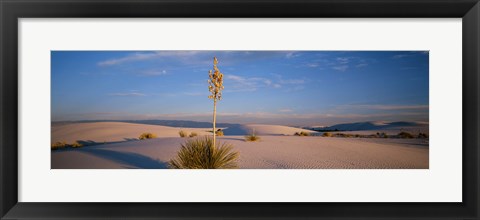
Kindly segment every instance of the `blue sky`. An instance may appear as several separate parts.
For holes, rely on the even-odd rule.
[[[155,119],[178,120],[211,121],[213,105],[212,100],[208,99],[208,71],[213,68],[213,56],[217,57],[219,62],[218,67],[225,77],[223,96],[217,107],[217,122],[230,123],[264,123],[303,126],[320,125],[330,125],[341,123],[368,121],[428,121],[429,87],[429,53],[424,51],[248,51],[51,51],[51,73],[52,121],[87,120],[134,120]]]

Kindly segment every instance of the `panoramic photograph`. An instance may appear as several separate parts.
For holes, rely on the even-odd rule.
[[[421,51],[188,51],[51,51],[51,169],[429,169],[429,51]]]

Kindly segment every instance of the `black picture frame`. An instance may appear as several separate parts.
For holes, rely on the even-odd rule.
[[[148,0],[120,0],[116,1],[102,0],[98,1],[90,0],[0,0],[1,30],[0,49],[1,53],[0,96],[0,176],[1,180],[0,197],[0,219],[105,219],[189,219],[193,218],[212,219],[404,219],[479,219],[479,128],[479,101],[480,5],[477,0],[277,0]],[[459,203],[30,203],[18,202],[18,73],[18,18],[56,18],[58,17],[79,18],[185,17],[206,17],[225,18],[229,17],[288,18],[300,17],[307,18],[315,17],[380,18],[404,17],[409,18],[440,18],[449,17],[462,18],[463,62],[462,88],[463,96],[463,174],[463,202]]]

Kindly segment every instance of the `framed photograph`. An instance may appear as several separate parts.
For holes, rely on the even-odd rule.
[[[83,0],[45,1],[1,1],[1,143],[1,219],[80,219],[111,218],[142,219],[229,218],[262,219],[286,218],[291,219],[479,219],[478,169],[479,21],[480,6],[477,0],[459,1],[321,1],[163,1],[97,1]]]

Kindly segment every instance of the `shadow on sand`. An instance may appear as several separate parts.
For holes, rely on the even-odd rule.
[[[124,140],[122,141],[114,141],[106,142],[108,141],[101,142],[90,140],[78,140],[75,142],[82,144],[84,146],[92,146],[108,144],[113,144],[126,142],[135,141],[139,141],[139,139],[133,138],[124,138]]]
[[[83,152],[84,152],[95,156],[125,165],[133,168],[146,169],[168,169],[168,163],[151,158],[140,154],[128,152],[122,152],[103,149],[93,148],[81,148],[77,150]]]

